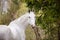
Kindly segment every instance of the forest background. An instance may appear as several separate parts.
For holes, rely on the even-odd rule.
[[[40,35],[41,35],[41,39],[44,40],[60,40],[60,29],[59,31],[60,27],[60,0],[0,0],[0,24],[8,25],[11,21],[17,18],[25,13],[30,9],[33,9],[36,15],[36,25],[38,26]],[[27,34],[26,39],[27,40],[36,40],[36,36],[35,35],[32,28],[30,27],[28,27],[26,31],[26,36]],[[4,7],[5,2],[7,2],[5,9],[6,7],[6,10],[3,9]]]

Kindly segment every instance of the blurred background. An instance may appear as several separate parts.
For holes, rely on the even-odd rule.
[[[38,26],[40,35],[41,35],[41,39],[44,40],[60,40],[60,0],[0,0],[0,24],[7,25],[12,21],[22,15],[26,13],[29,9],[33,9],[36,15],[36,25]],[[29,26],[26,31],[26,36],[27,34],[26,39],[27,40],[36,40],[36,36],[32,28]]]

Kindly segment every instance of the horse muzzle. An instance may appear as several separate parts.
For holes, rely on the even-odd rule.
[[[36,25],[31,25],[33,29],[34,27],[35,29]]]

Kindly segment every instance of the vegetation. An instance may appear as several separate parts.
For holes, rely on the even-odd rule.
[[[10,4],[10,9],[8,10],[8,13],[5,13],[5,14],[1,14],[1,11],[0,11],[0,24],[9,24],[9,23],[11,20],[14,20],[15,18],[18,18],[20,15],[23,15],[26,11],[28,11],[29,9],[33,9],[35,11],[35,14],[36,14],[36,24],[39,27],[40,33],[41,34],[41,37],[43,40],[60,40],[60,34],[59,34],[60,32],[59,29],[60,29],[60,9],[59,9],[60,8],[60,3],[59,3],[60,1],[59,0],[11,0],[11,1],[9,1],[9,4]],[[36,37],[35,37],[35,34],[33,33],[33,30],[31,31],[32,28],[29,28],[26,30],[26,34],[27,34],[27,40],[35,40]],[[1,5],[1,1],[0,1],[0,5]],[[2,11],[2,13],[4,12]],[[0,8],[2,8],[0,7]],[[24,7],[22,8],[22,7]],[[19,14],[21,14],[19,15]],[[30,35],[30,34],[32,34]],[[1,10],[1,9],[0,9]],[[24,12],[23,12],[24,11]],[[8,21],[7,20],[8,20]]]

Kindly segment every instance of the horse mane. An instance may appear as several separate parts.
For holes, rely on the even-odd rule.
[[[21,16],[17,19],[19,21],[24,20],[28,15],[28,13],[25,14]]]
[[[12,23],[16,23],[18,21],[21,23],[25,21],[26,18],[27,20],[27,18],[29,14],[30,13],[27,13],[23,15],[13,21],[10,22],[10,25]]]

